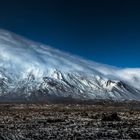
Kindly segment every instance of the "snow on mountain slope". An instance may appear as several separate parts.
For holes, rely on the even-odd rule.
[[[34,42],[26,39],[15,34],[4,30],[0,30],[0,99],[15,100],[21,100],[19,99],[27,100],[31,100],[36,99],[40,100],[43,99],[47,99],[50,97],[54,98],[59,97],[71,97],[77,99],[109,99],[118,100],[131,99],[140,100],[140,69],[132,69],[128,68],[124,69],[97,63],[92,61],[85,60],[76,56],[71,55],[60,51],[43,44]]]

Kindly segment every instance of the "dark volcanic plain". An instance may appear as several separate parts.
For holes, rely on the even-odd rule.
[[[58,140],[79,140],[109,139],[140,139],[140,102],[125,102],[121,103],[108,101],[103,102],[97,101],[95,102],[83,102],[70,104],[68,103],[60,104],[62,103],[29,103],[25,103],[21,104],[17,103],[0,103],[0,140]]]

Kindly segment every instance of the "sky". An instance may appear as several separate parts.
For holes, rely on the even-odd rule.
[[[75,0],[0,0],[0,28],[8,30],[16,33],[30,39],[47,44],[56,48],[84,58],[98,62],[120,67],[140,67],[140,4],[139,0]]]

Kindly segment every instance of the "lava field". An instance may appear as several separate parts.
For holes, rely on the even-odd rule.
[[[77,140],[112,139],[140,139],[140,113],[139,104],[132,105],[128,103],[120,105],[120,104],[93,104],[88,105],[78,104],[47,104],[43,103],[33,104],[21,104],[17,103],[13,104],[8,104],[4,103],[0,105],[0,140],[60,140]]]

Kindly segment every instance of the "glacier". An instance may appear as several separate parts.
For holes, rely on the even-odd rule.
[[[49,100],[49,98],[61,98],[66,97],[72,99],[85,100],[92,99],[96,99],[123,100],[140,100],[140,68],[120,68],[103,64],[97,63],[93,61],[83,59],[83,58],[66,53],[44,44],[29,40],[14,33],[1,29],[0,30],[0,101],[3,100],[13,101],[14,100]]]

